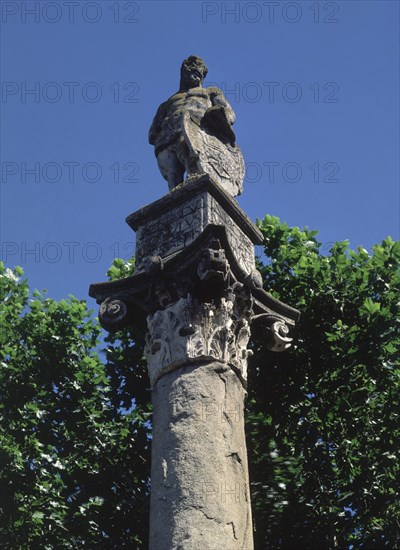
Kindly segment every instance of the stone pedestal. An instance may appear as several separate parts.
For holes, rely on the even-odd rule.
[[[289,330],[299,316],[297,311],[275,299],[262,288],[262,278],[255,268],[253,245],[262,243],[262,234],[238,206],[236,201],[206,174],[188,180],[159,200],[129,216],[126,221],[137,233],[136,270],[133,276],[119,281],[91,285],[90,294],[101,304],[99,320],[107,330],[116,330],[132,322],[147,327],[145,351],[153,394],[154,416],[153,421],[150,550],[253,550],[249,484],[243,414],[246,391],[248,347],[251,327],[256,323],[263,333],[270,349],[280,352],[290,346]]]

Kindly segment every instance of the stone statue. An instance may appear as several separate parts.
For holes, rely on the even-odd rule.
[[[149,132],[149,143],[155,146],[155,152],[161,173],[168,183],[170,190],[183,182],[184,172],[189,176],[207,173],[231,195],[235,196],[241,194],[244,175],[244,163],[241,151],[235,142],[235,135],[232,126],[235,121],[235,114],[220,89],[213,87],[203,88],[202,84],[207,74],[208,70],[202,59],[191,55],[182,64],[179,90],[160,106],[155,116]]]

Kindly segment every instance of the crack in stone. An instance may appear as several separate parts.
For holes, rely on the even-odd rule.
[[[225,415],[226,420],[231,428],[233,428],[233,423],[229,415],[230,414],[228,414],[224,411],[223,410],[224,417]]]
[[[219,369],[218,368],[215,372],[218,374],[219,378],[223,381],[224,385],[225,395],[225,401],[226,403],[227,393],[227,382],[226,377],[222,376],[221,374],[221,370]],[[222,370],[222,372],[225,372],[225,370]]]
[[[194,507],[194,509],[199,511],[203,513],[203,514],[206,518],[219,524],[222,524],[223,522],[214,517],[209,516],[201,507]],[[229,521],[231,522],[227,522],[226,525],[231,525],[233,533],[234,539],[237,540],[238,540],[238,538],[236,532],[235,526],[233,521]]]
[[[233,533],[235,540],[238,540],[238,536],[237,538],[236,533],[234,523],[233,521],[229,522],[228,521],[227,525],[231,525],[232,527]]]
[[[204,509],[200,507],[194,506],[193,508],[203,513],[204,516],[208,519],[212,521],[214,521],[219,524],[223,523],[222,522],[216,518],[212,517],[208,515],[207,514],[204,510]]]
[[[242,461],[238,453],[236,452],[232,452],[225,456],[235,458],[240,465],[242,463]]]

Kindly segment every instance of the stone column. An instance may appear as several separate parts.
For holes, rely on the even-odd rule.
[[[253,550],[252,527],[247,458],[244,429],[244,402],[246,394],[248,347],[251,327],[256,323],[271,350],[282,351],[290,345],[288,331],[298,317],[298,312],[275,299],[263,290],[261,275],[255,270],[254,245],[262,242],[262,235],[229,194],[208,175],[200,175],[176,187],[164,197],[129,216],[126,221],[137,234],[135,274],[123,280],[92,285],[89,293],[101,304],[99,320],[107,330],[114,330],[133,323],[147,324],[145,349],[154,407],[152,452],[150,540],[150,550]]]
[[[244,423],[245,380],[246,376],[251,305],[250,295],[240,285],[226,293],[223,286],[217,285],[214,289],[214,301],[209,303],[200,302],[189,296],[148,317],[148,331],[146,351],[149,374],[153,389],[154,423],[152,451],[150,542],[150,550],[181,549],[216,550],[220,548],[248,550],[253,549],[250,497]]]
[[[243,411],[245,392],[237,376],[227,364],[217,362],[190,364],[168,373],[157,382],[153,389],[154,419],[151,484],[152,492],[150,523],[150,550],[181,549],[198,549],[207,550],[230,549],[253,550],[253,545],[247,457],[244,430]]]

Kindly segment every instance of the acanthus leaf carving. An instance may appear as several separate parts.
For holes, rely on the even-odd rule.
[[[239,314],[239,311],[243,313],[243,302],[236,303],[237,294],[234,301],[228,298],[222,298],[216,303],[201,303],[189,294],[185,298],[181,298],[173,304],[148,316],[147,320],[148,328],[145,351],[150,378],[152,385],[165,373],[186,363],[207,360],[216,360],[231,365],[235,370],[244,384],[247,376],[247,357],[251,352],[247,348],[250,336],[249,320]],[[247,308],[250,312],[250,303]]]

